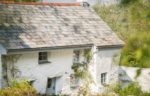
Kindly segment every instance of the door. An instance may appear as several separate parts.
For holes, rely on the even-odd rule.
[[[55,95],[55,88],[56,82],[56,78],[48,78],[47,81],[47,87],[46,91],[47,95]]]

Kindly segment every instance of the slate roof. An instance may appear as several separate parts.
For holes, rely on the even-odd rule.
[[[40,5],[33,5],[13,4],[0,4],[0,44],[1,44],[7,49],[16,49],[37,48],[41,48],[45,47],[45,48],[49,47],[64,46],[78,45],[93,44],[97,46],[104,46],[119,45],[123,45],[123,43],[110,28],[93,10],[89,8],[85,8],[81,6],[62,6]]]

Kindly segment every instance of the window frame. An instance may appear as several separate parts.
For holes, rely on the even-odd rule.
[[[48,60],[48,52],[39,52],[38,55],[38,62],[39,64],[50,63]]]
[[[52,78],[48,78],[47,81],[47,88],[51,88],[52,86]]]
[[[107,80],[107,72],[103,73],[101,73],[101,84],[106,84]]]

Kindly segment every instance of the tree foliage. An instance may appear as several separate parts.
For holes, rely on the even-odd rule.
[[[129,41],[127,41],[125,46],[122,51],[122,57],[121,61],[123,62],[120,62],[124,65],[129,66],[138,67],[145,68],[150,67],[150,33],[146,32],[142,33],[138,33],[137,35],[134,35],[127,40]]]
[[[140,86],[136,83],[132,83],[130,84],[124,88],[122,89],[119,84],[117,85],[113,88],[112,88],[115,92],[116,93],[120,96],[150,96],[150,93],[147,92],[143,92]]]
[[[122,3],[118,5],[104,6],[97,6],[97,5],[94,7],[95,11],[99,14],[104,21],[108,23],[108,24],[118,35],[121,39],[125,41],[126,44],[125,45],[122,51],[121,62],[121,64],[128,66],[141,67],[150,67],[150,44],[150,3],[148,0],[123,0],[120,2]]]

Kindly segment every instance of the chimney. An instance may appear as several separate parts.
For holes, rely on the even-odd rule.
[[[89,8],[90,6],[91,5],[87,2],[82,2],[82,6],[86,8]]]

